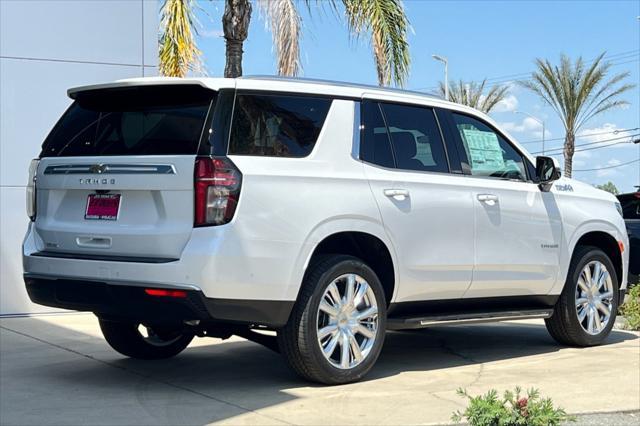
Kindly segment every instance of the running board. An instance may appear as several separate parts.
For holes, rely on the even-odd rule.
[[[553,309],[538,309],[536,310],[511,311],[480,313],[443,315],[411,318],[389,318],[387,321],[387,329],[392,330],[415,329],[438,325],[449,325],[470,324],[492,322],[514,320],[547,318],[551,317],[553,313]]]

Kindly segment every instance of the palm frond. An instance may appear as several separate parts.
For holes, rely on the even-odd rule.
[[[393,82],[402,88],[408,75],[410,63],[409,47],[407,37],[407,31],[410,26],[404,10],[402,0],[342,0],[345,7],[349,28],[356,36],[366,32],[371,34],[371,41],[378,74],[378,85],[389,85]]]
[[[278,74],[286,76],[297,76],[301,70],[300,53],[301,23],[301,19],[293,0],[259,0],[258,5],[269,23],[272,35],[274,48],[276,53],[277,61]]]
[[[468,82],[460,80],[449,87],[449,100],[453,102],[468,106],[479,110],[485,113],[489,113],[494,107],[508,95],[509,87],[505,85],[498,85],[494,86],[485,94],[486,79],[480,83]],[[445,92],[445,86],[443,82],[439,82],[439,92],[444,98]]]
[[[480,110],[486,113],[490,112],[498,103],[507,97],[509,90],[509,86],[503,85],[504,86],[497,85],[492,87],[484,98],[480,106]]]
[[[196,44],[195,37],[197,22],[194,15],[194,0],[165,0],[162,6],[160,24],[161,32],[159,46],[159,70],[161,75],[176,77],[185,77],[189,70],[199,73],[203,71],[201,59],[201,53]]]

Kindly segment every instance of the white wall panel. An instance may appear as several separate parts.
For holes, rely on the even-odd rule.
[[[70,87],[144,75],[149,76],[157,74],[158,0],[0,0],[0,315],[12,314],[50,312],[49,308],[32,304],[28,299],[22,279],[21,246],[27,223],[24,194],[29,161],[38,155],[43,140],[70,102],[65,92]]]
[[[29,301],[22,279],[21,243],[25,233],[28,221],[25,211],[25,187],[0,187],[0,207],[1,211],[0,220],[0,313],[5,314],[25,313],[34,311],[45,312],[53,310],[45,307],[38,307]]]
[[[86,61],[123,64],[140,64],[142,53],[142,0],[37,0],[7,1],[1,0],[0,5],[0,55],[4,57],[37,58],[45,58],[70,61]]]
[[[157,0],[143,0],[143,9],[144,13],[143,17],[144,21],[144,64],[147,66],[152,66],[157,67],[158,63],[158,45],[157,45],[159,26],[159,14],[160,2]],[[156,75],[157,73],[155,69],[145,69],[145,76]]]

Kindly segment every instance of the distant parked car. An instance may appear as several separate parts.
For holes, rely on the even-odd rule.
[[[630,248],[629,277],[629,285],[632,286],[640,282],[640,191],[618,195],[617,197],[621,205],[623,217],[624,217],[629,238]]]

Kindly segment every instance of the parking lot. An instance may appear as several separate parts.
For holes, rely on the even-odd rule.
[[[287,369],[279,355],[256,344],[237,338],[228,340],[198,339],[181,355],[171,360],[148,362],[126,359],[110,349],[101,337],[95,317],[84,313],[28,318],[7,318],[0,320],[0,421],[3,425],[24,424],[62,425],[85,424],[289,424],[322,425],[345,424],[440,424],[449,422],[452,411],[463,408],[464,401],[455,394],[456,388],[463,387],[475,394],[492,388],[535,387],[572,413],[614,412],[640,410],[640,341],[638,332],[614,331],[605,346],[582,349],[560,347],[550,339],[541,321],[525,321],[488,325],[441,327],[418,331],[389,333],[381,357],[366,381],[346,386],[322,387],[303,382]]]

